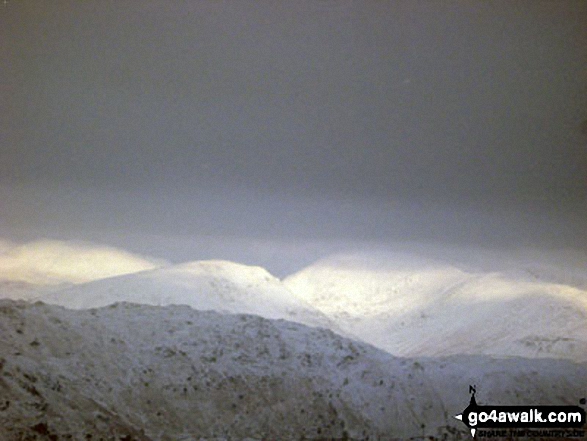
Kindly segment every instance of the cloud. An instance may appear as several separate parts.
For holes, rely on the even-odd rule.
[[[115,248],[91,243],[53,240],[45,239],[18,245],[13,244],[0,238],[0,281],[23,282],[35,285],[55,285],[65,283],[81,283],[99,279],[151,269],[164,265],[165,261],[146,257],[134,254]]]

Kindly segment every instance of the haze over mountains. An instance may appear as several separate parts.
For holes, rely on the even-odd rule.
[[[80,283],[154,268],[165,264],[164,259],[149,259],[113,247],[73,241],[39,240],[17,245],[5,240],[0,240],[0,280],[4,282],[17,282],[39,286],[52,286],[71,283]]]

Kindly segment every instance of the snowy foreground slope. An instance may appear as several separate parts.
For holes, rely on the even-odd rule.
[[[393,354],[404,356],[434,356],[469,353],[503,356],[548,357],[587,361],[587,273],[581,268],[548,262],[525,266],[522,261],[501,256],[492,259],[479,253],[468,262],[426,257],[414,252],[387,252],[378,253],[352,253],[335,255],[321,260],[284,280],[285,286],[336,322],[344,331]]]
[[[307,439],[326,438],[389,439],[431,436],[452,439],[470,439],[464,425],[452,417],[468,405],[468,384],[477,384],[479,401],[495,404],[578,404],[577,385],[587,385],[587,366],[561,360],[494,359],[482,356],[463,356],[434,359],[400,359],[366,344],[340,337],[331,331],[280,320],[270,320],[255,316],[196,311],[186,306],[161,307],[129,304],[86,310],[68,310],[57,306],[0,300],[0,439],[8,441],[26,439],[97,439],[138,440],[253,439]]]
[[[104,279],[76,285],[37,297],[44,302],[76,309],[96,308],[123,301],[161,306],[170,305],[187,305],[199,310],[213,310],[221,312],[255,314],[274,319],[282,318],[310,325],[328,327],[337,331],[337,326],[321,312],[293,294],[276,278],[261,267],[249,266],[226,261],[212,260],[186,263]]]

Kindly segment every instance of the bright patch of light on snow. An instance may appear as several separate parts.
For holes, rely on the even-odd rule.
[[[327,257],[285,279],[285,286],[329,317],[346,332],[396,355],[405,356],[432,356],[468,353],[477,354],[567,358],[579,361],[587,361],[587,290],[583,289],[584,284],[573,271],[570,277],[558,273],[549,265],[549,276],[544,281],[538,267],[528,271],[514,261],[502,270],[486,270],[500,266],[489,257],[478,252],[479,265],[464,265],[455,259],[448,260],[423,258],[419,254],[406,252],[368,253],[361,252]],[[565,278],[575,282],[577,287],[562,282]]]
[[[52,240],[40,240],[16,246],[10,246],[3,240],[2,245],[2,254],[0,254],[0,281],[15,281],[38,285],[55,285],[65,283],[81,283],[155,268],[164,264],[162,260],[150,259],[111,247],[85,243],[68,242]]]
[[[267,318],[291,320],[315,326],[329,327],[336,330],[336,325],[330,322],[326,316],[307,303],[293,295],[279,280],[261,267],[249,266],[220,260],[190,262],[99,280],[67,287],[47,294],[43,293],[35,299],[48,303],[61,305],[73,309],[82,309],[102,307],[118,302],[128,302],[160,306],[175,305],[187,305],[198,310],[212,310],[228,313],[243,313],[260,315]]]
[[[455,283],[467,277],[466,273],[454,267],[403,253],[365,255],[361,253],[356,255],[338,255],[327,258],[285,279],[285,285],[299,296],[322,310],[332,313],[339,312],[347,315],[365,318],[385,313],[390,316],[406,313],[424,308],[434,300],[434,295],[438,290]]]

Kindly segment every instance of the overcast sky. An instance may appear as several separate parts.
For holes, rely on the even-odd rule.
[[[123,189],[144,195],[146,205],[155,198],[166,200],[238,189],[275,198],[318,196],[351,204],[369,200],[386,204],[397,200],[454,203],[546,200],[585,203],[587,180],[586,135],[580,132],[587,113],[587,1],[329,1],[53,1],[49,2],[10,0],[0,7],[1,83],[0,183],[7,187],[58,188],[64,186],[110,193]]]

